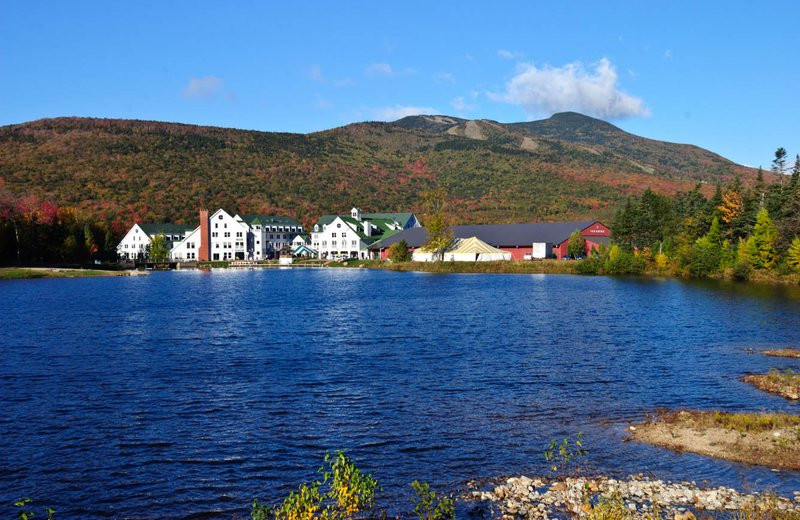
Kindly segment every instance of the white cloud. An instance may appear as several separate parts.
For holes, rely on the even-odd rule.
[[[673,56],[671,49],[667,49],[664,53],[664,58],[668,60],[672,60]]]
[[[503,93],[487,93],[491,100],[522,106],[529,116],[549,115],[556,112],[572,110],[596,117],[614,119],[630,117],[648,116],[650,112],[642,100],[619,90],[617,72],[609,60],[604,58],[592,66],[594,70],[586,70],[581,62],[570,63],[559,68],[546,65],[540,68],[530,64],[520,64],[519,73],[508,82]]]
[[[505,49],[501,49],[497,51],[497,53],[498,57],[510,60],[522,56],[522,54],[518,52],[513,52],[509,50]]]
[[[393,76],[395,72],[389,63],[373,63],[367,67],[366,71],[367,75],[372,76],[382,76],[389,77]]]
[[[374,77],[382,76],[385,77],[391,77],[416,74],[417,70],[410,68],[405,68],[400,70],[393,68],[389,63],[373,63],[368,66],[365,72],[367,76]]]
[[[343,87],[350,86],[354,84],[354,82],[351,78],[347,77],[344,78],[338,79],[337,79],[332,82],[335,87]]]
[[[317,109],[323,110],[331,108],[333,106],[331,102],[321,96],[317,95],[315,99],[314,106]]]
[[[457,96],[450,101],[450,105],[458,112],[466,112],[473,111],[478,107],[473,103],[471,103],[466,100],[464,96]]]
[[[223,82],[220,78],[213,76],[207,76],[200,78],[192,78],[183,89],[181,93],[182,96],[187,99],[196,99],[201,100],[213,97],[221,92],[223,87]]]
[[[395,105],[393,106],[380,108],[374,111],[374,117],[379,120],[388,121],[394,121],[401,118],[414,115],[433,114],[437,114],[438,112],[435,108],[429,107],[421,107],[411,106]]]
[[[436,74],[435,77],[436,82],[441,83],[455,83],[455,77],[452,73],[443,71]]]
[[[316,82],[323,83],[326,81],[325,77],[319,65],[315,64],[309,69],[308,74],[309,79]]]

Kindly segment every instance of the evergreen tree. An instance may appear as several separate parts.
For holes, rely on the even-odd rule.
[[[771,220],[768,212],[766,208],[762,208],[757,212],[756,221],[752,237],[753,241],[753,265],[758,268],[770,268],[775,265],[777,258],[776,250],[777,230]]]
[[[792,243],[787,252],[786,262],[792,270],[796,272],[800,272],[800,238],[795,237]]]
[[[782,175],[786,172],[786,162],[787,152],[784,147],[779,147],[775,152],[775,157],[772,163],[772,171],[777,174]]]

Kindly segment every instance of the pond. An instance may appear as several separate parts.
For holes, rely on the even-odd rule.
[[[0,397],[0,516],[10,516],[14,500],[27,496],[56,509],[60,518],[229,518],[247,515],[253,496],[272,503],[302,482],[313,479],[326,450],[344,449],[362,469],[373,473],[383,488],[381,500],[393,514],[411,510],[411,480],[429,480],[437,490],[458,491],[468,479],[548,472],[542,453],[551,440],[582,432],[589,451],[584,463],[589,471],[624,475],[643,472],[667,479],[708,480],[709,484],[757,489],[797,489],[800,474],[747,466],[625,441],[627,424],[661,408],[797,411],[797,404],[760,392],[739,380],[746,373],[798,367],[798,360],[767,358],[745,350],[800,344],[800,295],[792,289],[648,279],[551,275],[441,275],[354,269],[276,269],[155,272],[151,276],[0,281]]]

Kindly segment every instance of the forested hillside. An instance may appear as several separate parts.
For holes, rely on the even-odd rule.
[[[503,124],[437,116],[418,116],[391,123],[360,123],[313,134],[272,133],[146,121],[75,118],[48,119],[0,128],[0,188],[10,196],[75,208],[87,218],[122,224],[138,221],[194,222],[198,207],[222,207],[241,212],[278,212],[294,216],[309,224],[320,214],[348,210],[354,203],[367,211],[419,210],[420,192],[443,185],[453,201],[453,215],[458,222],[517,222],[611,216],[618,203],[648,187],[661,194],[688,190],[700,181],[709,195],[717,182],[726,183],[738,175],[746,185],[754,182],[755,172],[696,147],[658,142],[632,136],[609,124],[577,114],[559,114],[543,122]]]

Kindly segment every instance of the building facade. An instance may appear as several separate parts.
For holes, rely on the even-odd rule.
[[[593,251],[610,244],[611,230],[601,222],[595,221],[556,222],[550,223],[465,225],[451,226],[454,238],[462,239],[476,237],[490,245],[511,254],[512,259],[517,260],[541,258],[551,258],[562,259],[568,257],[567,249],[569,236],[577,229],[586,242],[585,254],[589,255]],[[390,245],[405,239],[410,251],[422,246],[428,239],[427,231],[420,229],[408,229],[372,244],[370,250],[373,258],[386,259]]]
[[[246,215],[241,218],[249,225],[254,236],[254,259],[259,260],[277,257],[282,250],[291,250],[296,237],[305,235],[305,230],[300,222],[290,217],[271,215]]]
[[[317,252],[319,259],[343,259],[347,258],[366,259],[370,257],[369,248],[373,243],[389,237],[406,229],[420,227],[420,222],[413,213],[384,213],[362,214],[358,208],[353,207],[349,215],[323,215],[314,226],[311,235],[311,248]]]
[[[163,235],[168,249],[172,249],[174,245],[185,239],[186,235],[192,231],[190,227],[173,224],[151,224],[134,224],[126,234],[118,245],[117,250],[118,258],[129,261],[142,261],[146,259],[153,239],[159,235]]]

